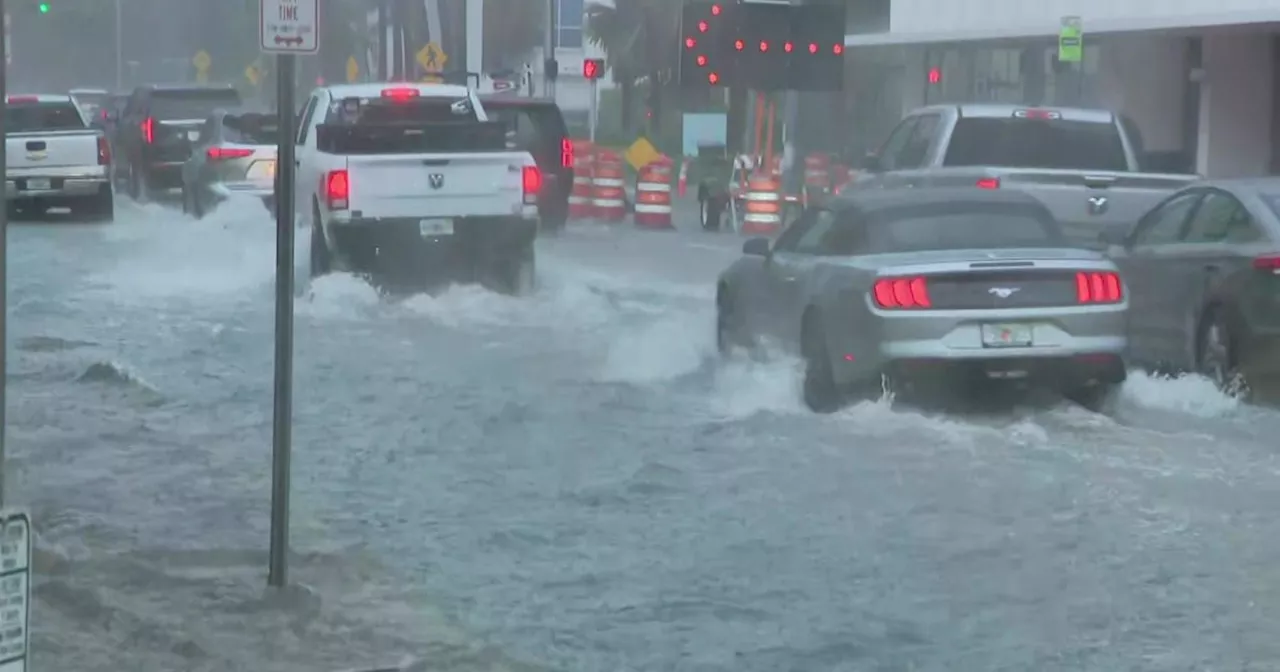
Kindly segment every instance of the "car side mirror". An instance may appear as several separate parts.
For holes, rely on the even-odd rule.
[[[770,256],[771,246],[770,239],[763,237],[754,237],[745,241],[743,245],[742,251],[744,255],[766,257]]]
[[[876,172],[880,171],[882,167],[882,163],[879,155],[873,152],[869,152],[862,158],[861,167],[864,171],[872,172]]]

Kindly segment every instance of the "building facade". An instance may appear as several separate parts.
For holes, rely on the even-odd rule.
[[[845,109],[846,144],[854,154],[877,147],[905,111],[928,103],[996,101],[1043,105],[1103,107],[1124,115],[1138,128],[1148,170],[1190,170],[1212,178],[1280,174],[1280,4],[1272,0],[892,0],[880,0],[872,13],[861,0],[850,0]],[[1080,64],[1057,61],[1057,37],[1063,16],[1079,17],[1084,29],[1084,55]]]

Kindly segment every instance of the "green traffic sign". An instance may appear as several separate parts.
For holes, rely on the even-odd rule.
[[[1062,17],[1058,40],[1058,58],[1059,62],[1078,63],[1083,60],[1083,32],[1080,17]]]

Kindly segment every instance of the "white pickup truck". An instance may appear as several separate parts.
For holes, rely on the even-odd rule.
[[[543,179],[530,153],[506,149],[506,124],[489,120],[477,96],[465,86],[440,84],[372,83],[316,88],[303,110],[297,137],[295,206],[298,216],[312,225],[310,263],[312,278],[339,270],[368,275],[379,287],[421,287],[456,282],[479,282],[506,293],[521,294],[532,290],[534,275],[534,244],[537,228],[537,197]]]
[[[6,98],[6,195],[10,215],[41,217],[51,208],[68,207],[74,214],[98,221],[111,221],[114,215],[114,202],[110,174],[111,157],[109,144],[101,131],[90,128],[82,112],[69,95],[11,95]]]

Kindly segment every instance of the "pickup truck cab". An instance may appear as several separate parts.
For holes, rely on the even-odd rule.
[[[110,170],[111,154],[108,142],[101,131],[90,128],[83,113],[69,95],[11,95],[6,98],[6,193],[8,209],[13,216],[43,216],[50,208],[70,208],[74,214],[101,221],[111,221],[115,213]]]
[[[1138,140],[1130,135],[1131,124],[1112,111],[986,103],[937,105],[914,110],[891,133],[880,149],[866,158],[863,175],[850,186],[855,189],[945,187],[967,186],[988,189],[1016,188],[1037,198],[1054,214],[1073,243],[1095,247],[1106,231],[1127,230],[1149,209],[1173,191],[1199,179],[1198,175],[1140,172]]]
[[[136,200],[144,200],[182,187],[182,170],[208,116],[216,109],[241,106],[241,99],[236,89],[230,86],[144,85],[134,90],[120,115],[114,141],[129,196]]]
[[[541,173],[529,152],[506,149],[506,125],[489,119],[478,97],[466,86],[444,84],[376,83],[327,86],[315,89],[303,109],[296,140],[295,211],[312,226],[310,258],[312,277],[340,270],[366,275],[382,288],[477,281],[508,293],[522,293],[532,288]]]

